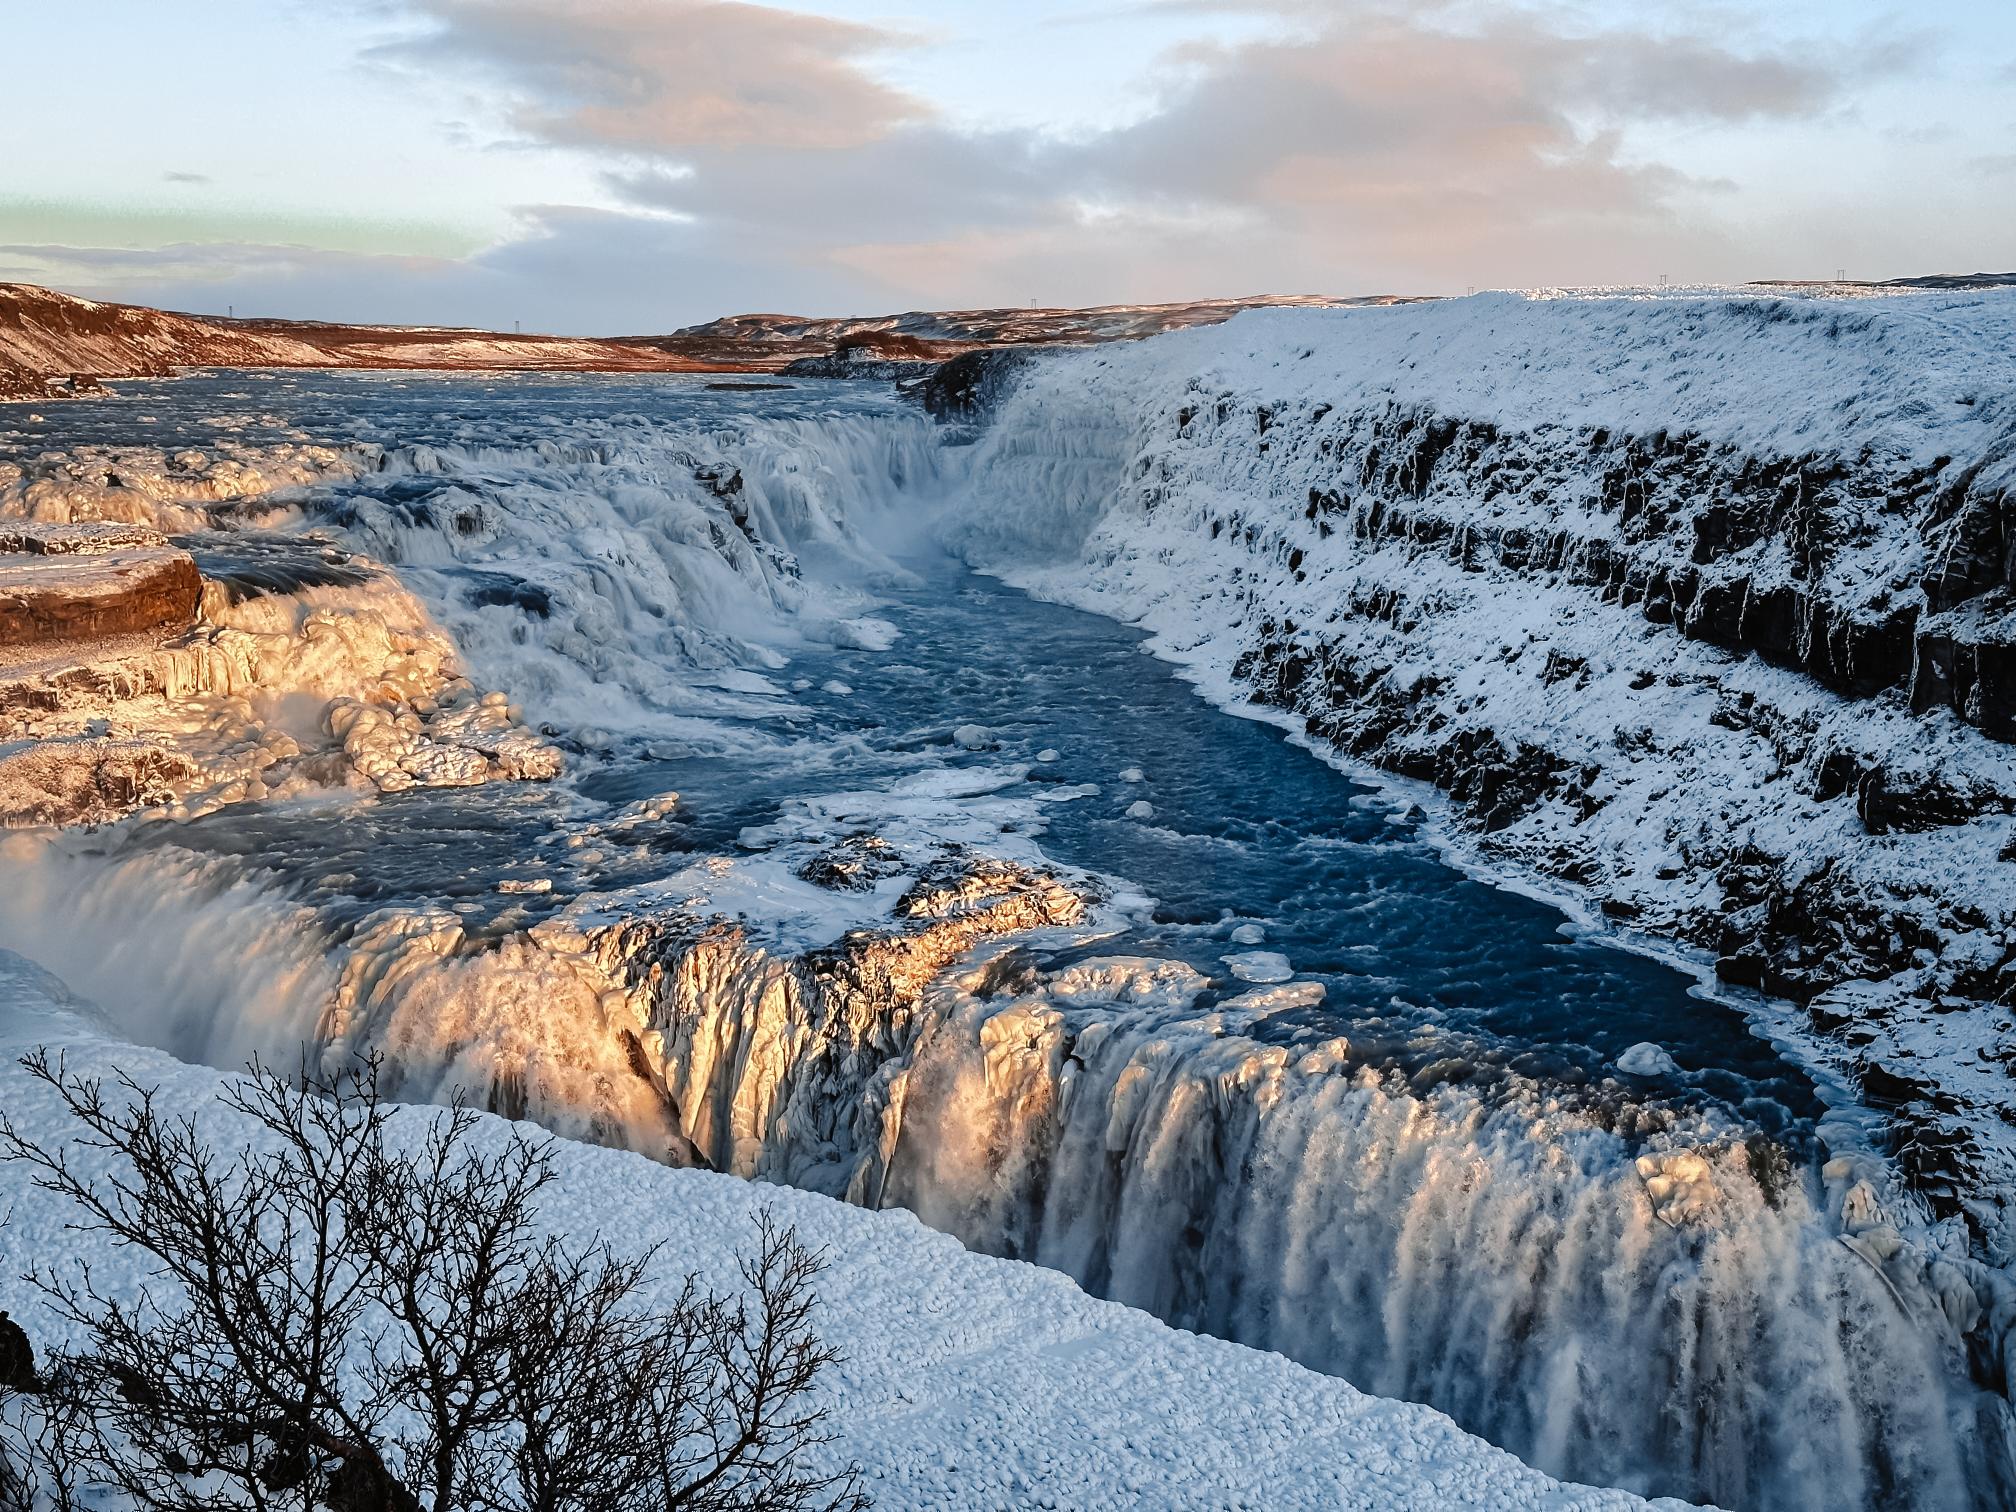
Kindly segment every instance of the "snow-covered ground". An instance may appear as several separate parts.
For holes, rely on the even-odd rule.
[[[827,1382],[838,1440],[827,1453],[860,1464],[876,1508],[1232,1509],[1623,1509],[1647,1504],[1623,1492],[1564,1486],[1468,1435],[1434,1410],[1374,1398],[1273,1355],[1171,1329],[1140,1312],[1088,1297],[1055,1271],[975,1255],[901,1211],[872,1213],[814,1196],[698,1171],[670,1169],[624,1152],[561,1143],[556,1149],[562,1175],[542,1209],[547,1223],[577,1239],[601,1232],[621,1248],[664,1246],[644,1303],[666,1302],[689,1270],[718,1288],[733,1285],[733,1257],[766,1207],[830,1258],[820,1285],[820,1332],[846,1356]],[[60,1142],[68,1116],[14,1062],[37,1044],[61,1051],[79,1075],[125,1070],[159,1091],[164,1114],[194,1113],[220,1145],[243,1137],[243,1120],[214,1102],[221,1074],[120,1042],[90,1022],[95,1010],[57,1001],[48,980],[17,957],[0,952],[0,1107],[28,1138]],[[134,1254],[70,1229],[68,1204],[0,1168],[0,1302],[45,1350],[67,1337],[21,1272],[90,1261],[96,1285],[114,1295],[139,1285],[147,1274]],[[509,1125],[486,1118],[479,1138],[501,1140]],[[80,1148],[74,1158],[103,1167],[102,1156]]]

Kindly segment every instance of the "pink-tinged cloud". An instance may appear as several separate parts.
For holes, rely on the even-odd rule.
[[[516,238],[447,269],[304,258],[296,269],[221,261],[211,271],[219,288],[255,280],[261,299],[277,309],[296,274],[303,307],[322,289],[320,309],[358,309],[369,289],[407,310],[398,277],[418,279],[436,296],[459,266],[470,294],[453,318],[518,318],[576,330],[648,329],[737,309],[797,309],[807,313],[1015,302],[1034,297],[1056,305],[1307,291],[1337,294],[1650,279],[1663,270],[1701,278],[1785,273],[1783,232],[1766,245],[1739,222],[1742,186],[1681,171],[1651,147],[1675,127],[1754,128],[1759,122],[1818,122],[1851,107],[1877,66],[1874,53],[1817,45],[1760,49],[1687,24],[1684,8],[1664,32],[1591,26],[1561,11],[1497,7],[1257,0],[1283,28],[1242,44],[1191,45],[1158,59],[1154,107],[1127,126],[1066,140],[1030,130],[961,130],[875,72],[906,39],[892,31],[726,0],[395,0],[427,25],[425,34],[378,51],[403,66],[479,81],[529,141],[585,152],[620,210],[549,207],[528,213]],[[1924,226],[1871,226],[1851,200],[1838,207],[1858,238],[1864,264],[1956,255],[1927,245]],[[1824,255],[1847,257],[1858,242],[1830,223]],[[116,273],[130,298],[152,291],[136,264]],[[1977,160],[1973,183],[2005,170],[1995,155]]]
[[[694,148],[836,150],[871,142],[896,124],[928,116],[925,104],[877,80],[861,65],[875,55],[908,45],[908,37],[879,28],[729,0],[420,0],[413,9],[435,24],[429,35],[380,48],[378,57],[433,67],[482,70],[502,82],[518,100],[512,119],[527,135],[558,144],[631,153],[674,153]]]

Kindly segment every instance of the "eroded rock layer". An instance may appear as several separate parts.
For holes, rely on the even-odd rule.
[[[201,595],[201,581],[193,558],[150,529],[112,525],[55,525],[24,522],[0,529],[0,654],[67,641],[180,630],[193,621]]]

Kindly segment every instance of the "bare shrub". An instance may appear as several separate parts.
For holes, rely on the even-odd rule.
[[[0,1158],[26,1163],[40,1185],[77,1205],[77,1225],[143,1251],[155,1269],[138,1294],[99,1286],[84,1262],[35,1275],[49,1304],[89,1345],[54,1357],[12,1438],[17,1481],[39,1473],[48,1498],[69,1506],[79,1486],[108,1487],[146,1508],[188,1512],[227,1505],[365,1512],[635,1512],[658,1508],[719,1512],[849,1512],[866,1506],[856,1471],[822,1472],[811,1463],[831,1436],[813,1385],[836,1358],[812,1326],[821,1258],[763,1214],[736,1293],[714,1294],[689,1275],[669,1308],[644,1305],[659,1250],[624,1256],[600,1239],[577,1245],[541,1229],[539,1198],[558,1178],[550,1141],[514,1132],[499,1144],[474,1137],[482,1120],[459,1106],[441,1114],[412,1148],[390,1137],[374,1064],[299,1085],[259,1065],[220,1096],[261,1130],[257,1145],[220,1155],[192,1116],[163,1114],[153,1092],[121,1073],[111,1089],[37,1053],[22,1064],[57,1093],[83,1130],[70,1144],[42,1145],[0,1118]],[[112,1154],[112,1174],[100,1177],[78,1151]]]

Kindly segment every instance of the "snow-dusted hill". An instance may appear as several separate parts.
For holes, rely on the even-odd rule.
[[[1133,339],[1164,331],[1223,321],[1241,310],[1261,306],[1384,302],[1277,296],[1084,310],[1016,308],[865,317],[730,316],[667,335],[611,338],[523,335],[450,327],[346,325],[325,321],[203,317],[86,299],[33,285],[0,282],[0,401],[62,393],[77,379],[84,391],[96,391],[98,378],[166,375],[181,367],[246,367],[637,372],[769,372],[811,361],[803,376],[892,377],[905,373],[831,365],[840,353],[866,348],[919,361],[941,361],[968,350],[1011,344],[1084,344]]]
[[[0,283],[0,398],[41,396],[55,379],[165,375],[180,367],[426,368],[686,371],[719,365],[695,357],[591,338],[520,336],[452,328],[346,326],[313,322],[215,319],[85,299],[32,285]]]
[[[1713,952],[1720,976],[1803,1004],[1786,1026],[1897,1115],[1899,1158],[1942,1213],[1962,1213],[1991,1251],[2016,1253],[1998,1210],[2016,1176],[2016,1040],[2006,1005],[2016,990],[2016,617],[2011,617],[2016,483],[2016,294],[1989,292],[1858,300],[1487,296],[1408,308],[1250,313],[1220,328],[1035,363],[996,405],[953,536],[970,556],[1043,593],[1145,623],[1215,698],[1262,703],[1293,717],[1319,746],[1441,787],[1467,845],[1497,865],[1586,889],[1614,917]]]
[[[733,1258],[765,1207],[828,1255],[817,1326],[846,1356],[825,1387],[834,1406],[832,1460],[858,1462],[879,1512],[954,1507],[1142,1508],[1623,1509],[1647,1504],[1624,1492],[1564,1486],[1464,1432],[1435,1410],[1374,1398],[1273,1355],[1171,1329],[1135,1310],[1089,1298],[1056,1271],[974,1255],[900,1211],[871,1213],[819,1197],[694,1170],[674,1170],[620,1151],[560,1144],[560,1179],[543,1209],[548,1222],[577,1241],[600,1231],[622,1250],[663,1245],[643,1303],[667,1301],[690,1270],[720,1289],[735,1285]],[[221,1143],[244,1137],[248,1121],[214,1101],[222,1076],[108,1038],[45,975],[0,951],[0,1105],[30,1139],[62,1141],[68,1116],[14,1062],[37,1044],[61,1050],[78,1075],[129,1071],[171,1115],[189,1111]],[[22,1272],[88,1258],[94,1283],[112,1295],[135,1294],[147,1275],[134,1253],[71,1230],[68,1204],[0,1166],[0,1303],[45,1351],[67,1335]],[[102,1153],[73,1145],[72,1158],[103,1169]],[[509,1125],[487,1118],[480,1137],[501,1140]]]
[[[48,377],[77,375],[166,374],[177,364],[318,365],[318,353],[305,342],[229,331],[208,321],[154,310],[87,300],[26,284],[0,284],[0,398],[40,394]]]
[[[1077,308],[1021,306],[955,310],[924,310],[872,317],[812,318],[774,314],[748,314],[724,317],[680,330],[669,337],[643,337],[636,340],[656,344],[701,339],[743,342],[763,346],[800,342],[822,353],[851,338],[897,339],[936,347],[941,357],[974,347],[1025,344],[1086,344],[1140,338],[1224,321],[1246,310],[1266,308],[1324,308],[1397,303],[1396,296],[1370,296],[1352,299],[1323,296],[1262,295],[1230,299]]]

